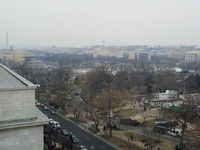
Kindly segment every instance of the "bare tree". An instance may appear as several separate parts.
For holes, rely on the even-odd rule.
[[[197,113],[197,106],[188,98],[180,107],[176,107],[176,106],[173,107],[168,110],[167,111],[167,117],[170,119],[177,120],[181,127],[182,133],[181,131],[180,142],[180,146],[182,147],[184,146],[183,141],[184,143],[185,132],[187,128],[189,123],[191,123],[195,120],[196,120],[198,116]],[[165,115],[166,117],[166,113],[165,111]]]
[[[99,110],[103,113],[106,113],[107,125],[109,129],[109,135],[112,136],[112,127],[113,123],[112,118],[113,118],[116,111],[115,110],[122,107],[125,103],[124,102],[132,97],[130,93],[126,91],[122,91],[110,89],[104,89],[101,94],[97,95],[93,100],[93,105]]]

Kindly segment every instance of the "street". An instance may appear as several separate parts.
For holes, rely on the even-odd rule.
[[[51,118],[60,123],[62,128],[65,129],[66,129],[70,132],[71,132],[80,139],[80,143],[86,146],[88,149],[89,150],[91,146],[94,146],[95,148],[95,150],[115,150],[117,149],[99,139],[93,135],[85,131],[76,125],[71,122],[72,121],[67,120],[56,114],[53,115],[49,112],[51,111],[46,111],[42,108],[40,108],[41,111],[49,117],[47,118]]]

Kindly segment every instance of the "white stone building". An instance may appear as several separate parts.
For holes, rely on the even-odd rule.
[[[47,123],[48,119],[36,108],[35,103],[35,90],[37,86],[28,81],[19,75],[12,71],[6,67],[0,64],[0,150],[44,150],[43,139],[43,125]]]
[[[180,99],[177,91],[173,90],[166,90],[165,92],[155,93],[153,94],[153,98],[151,98],[150,102],[150,106],[153,107],[164,107],[166,108],[174,105],[175,106],[181,105],[183,102],[184,101]]]

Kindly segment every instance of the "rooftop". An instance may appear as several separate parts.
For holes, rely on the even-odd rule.
[[[0,81],[1,81],[0,85],[0,89],[8,89],[25,88],[30,87],[34,88],[37,86],[35,85],[18,74],[14,72],[5,66],[1,64],[0,65]]]

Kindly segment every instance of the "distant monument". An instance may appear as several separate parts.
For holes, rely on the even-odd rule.
[[[9,36],[7,31],[6,34],[6,48],[9,49]]]
[[[47,123],[48,121],[47,117],[40,112],[35,105],[35,90],[37,86],[22,77],[9,69],[3,65],[0,64],[0,150],[44,150],[43,139],[43,125]]]

